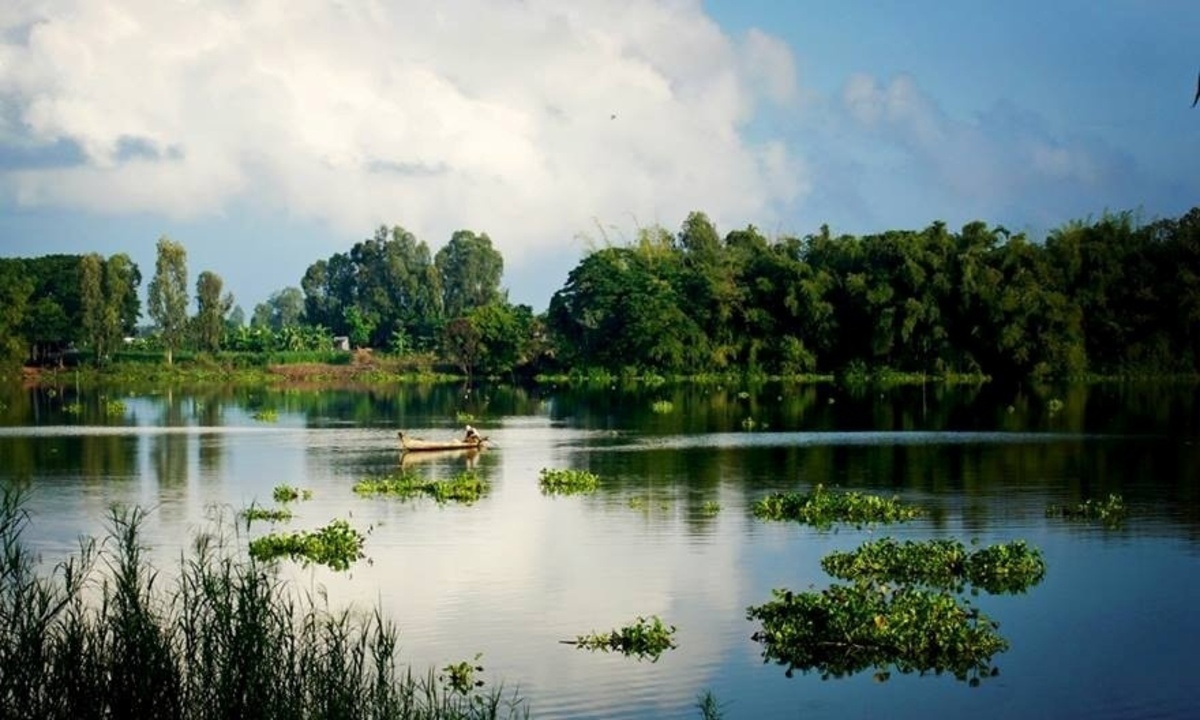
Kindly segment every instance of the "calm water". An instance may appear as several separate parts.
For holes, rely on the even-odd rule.
[[[273,487],[284,482],[314,491],[285,528],[313,528],[343,516],[367,534],[367,559],[345,574],[285,567],[300,587],[326,587],[334,604],[380,605],[400,626],[403,655],[419,669],[481,656],[486,682],[519,688],[537,717],[699,717],[696,696],[711,689],[729,718],[784,717],[1195,717],[1200,715],[1200,687],[1191,671],[1200,629],[1200,405],[1194,385],[1147,384],[1059,388],[1043,391],[901,389],[850,393],[828,386],[515,391],[401,387],[367,391],[126,390],[79,394],[70,386],[52,391],[0,390],[0,478],[29,484],[34,521],[28,536],[48,561],[74,549],[78,534],[102,535],[110,503],[136,503],[152,510],[145,532],[158,563],[169,568],[192,534],[254,502],[270,506]],[[998,623],[1011,648],[994,659],[1001,672],[975,689],[948,676],[899,675],[879,684],[870,673],[827,681],[764,662],[745,608],[768,601],[772,588],[819,589],[831,582],[818,565],[822,555],[886,534],[907,538],[951,537],[988,543],[1022,538],[1041,548],[1049,565],[1045,580],[1022,596],[979,596],[973,602]],[[394,471],[400,463],[395,430],[434,439],[458,434],[457,412],[469,412],[498,446],[473,462],[493,489],[471,507],[358,497],[349,490],[355,480]],[[898,496],[931,509],[927,519],[898,526],[825,530],[755,520],[749,506],[768,491],[811,489],[816,482]],[[677,626],[679,647],[654,663],[583,651],[557,642],[593,630],[606,631],[652,613]],[[1103,496],[1122,492],[1132,512],[1121,529],[1043,517],[1046,505]],[[590,497],[545,497],[537,489],[540,468],[586,468],[602,477],[601,489]],[[431,477],[449,477],[467,467],[467,458],[434,457],[413,467]],[[279,411],[275,423],[253,419],[264,407]],[[117,397],[125,406],[109,417],[104,404]],[[655,414],[652,403],[671,400],[672,412]],[[702,510],[708,500],[720,503],[715,517]]]

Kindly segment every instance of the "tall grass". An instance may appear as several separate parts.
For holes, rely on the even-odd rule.
[[[5,488],[0,503],[0,717],[83,719],[125,717],[152,718],[489,718],[528,715],[524,700],[500,687],[486,690],[453,688],[432,670],[420,674],[398,663],[396,628],[376,610],[372,615],[330,610],[325,601],[298,593],[262,566],[233,552],[223,535],[200,535],[182,556],[176,578],[165,582],[146,559],[138,531],[145,515],[140,509],[112,509],[108,537],[101,543],[83,539],[78,552],[40,575],[38,559],[21,541],[30,519],[18,492]]]

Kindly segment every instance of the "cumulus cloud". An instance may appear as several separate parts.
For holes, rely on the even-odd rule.
[[[763,221],[807,191],[803,165],[780,142],[751,143],[743,132],[759,103],[787,103],[795,97],[795,73],[787,46],[761,31],[730,38],[710,19],[696,0],[600,0],[566,3],[549,0],[347,1],[341,0],[18,0],[0,12],[0,146],[78,149],[69,163],[27,162],[0,169],[0,188],[18,204],[119,213],[152,213],[185,220],[219,214],[235,204],[253,204],[323,222],[350,237],[363,237],[379,223],[400,223],[437,246],[462,226],[490,233],[510,263],[570,240],[598,218],[606,222],[632,217],[673,227],[695,208],[729,223]]]

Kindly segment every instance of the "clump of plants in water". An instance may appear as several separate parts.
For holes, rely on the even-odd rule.
[[[621,628],[602,633],[594,632],[578,636],[573,640],[563,640],[562,643],[573,645],[579,649],[600,650],[604,652],[615,652],[656,662],[664,651],[678,647],[673,637],[677,627],[666,625],[659,616],[655,615],[648,618],[639,616],[634,622]]]
[[[220,531],[199,536],[174,573],[159,574],[145,557],[140,532],[144,511],[113,509],[108,541],[82,541],[79,551],[48,569],[21,540],[29,521],[16,492],[5,490],[0,502],[0,717],[62,718],[166,717],[191,720],[219,717],[468,718],[522,717],[528,713],[524,700],[500,687],[482,692],[476,683],[462,690],[432,668],[423,673],[400,664],[397,628],[377,611],[370,615],[318,605],[318,595],[295,592],[254,561],[238,555]]]
[[[273,408],[263,408],[256,411],[253,415],[254,419],[261,422],[278,422],[278,411]]]
[[[842,677],[875,667],[877,680],[887,680],[892,667],[904,673],[949,673],[973,685],[1000,672],[992,663],[992,656],[1007,649],[1009,643],[997,633],[998,625],[960,596],[966,583],[990,593],[1023,592],[1043,578],[1046,567],[1040,551],[1021,541],[998,544],[970,551],[956,540],[941,540],[900,542],[888,538],[864,543],[855,551],[830,553],[820,563],[827,572],[852,584],[834,584],[822,591],[798,593],[776,588],[769,602],[748,608],[748,618],[762,624],[752,637],[763,645],[763,659],[787,666],[789,678],[795,670],[819,672],[823,678]]]
[[[916,584],[960,592],[968,584],[991,594],[1023,592],[1042,580],[1046,567],[1041,552],[1022,541],[998,544],[970,551],[960,541],[949,539],[900,542],[889,537],[863,543],[859,548],[849,552],[835,551],[821,559],[822,568],[836,578],[858,582]]]
[[[876,679],[887,680],[891,666],[903,673],[950,672],[957,678],[977,684],[980,678],[999,674],[990,661],[994,655],[1007,649],[1009,643],[996,632],[997,624],[966,602],[958,599],[952,593],[909,585],[890,586],[871,583],[833,585],[819,592],[792,593],[786,590],[774,590],[772,601],[748,609],[748,619],[760,621],[762,628],[751,637],[764,645],[764,658],[786,666],[789,678],[795,670],[819,672],[823,679],[850,675],[873,667],[877,669]]]
[[[277,502],[284,503],[299,500],[309,500],[312,496],[311,490],[298,488],[285,484],[277,485],[273,490],[273,499]]]
[[[885,498],[855,491],[833,492],[818,484],[811,493],[775,493],[762,498],[753,504],[753,513],[758,518],[777,521],[791,520],[823,528],[831,527],[835,523],[850,523],[859,526],[869,523],[885,523],[902,522],[917,518],[925,513],[921,507],[903,504],[898,498]]]
[[[336,571],[346,571],[353,562],[365,557],[362,549],[366,538],[344,520],[338,519],[315,531],[297,531],[286,533],[273,533],[251,540],[249,544],[250,557],[260,561],[269,561],[288,556],[305,564],[312,563],[325,565]]]
[[[291,520],[294,516],[291,510],[284,508],[268,508],[256,505],[252,506],[241,511],[239,515],[246,520],[248,524],[255,521],[280,522]]]
[[[1074,505],[1049,505],[1045,512],[1046,517],[1059,517],[1071,520],[1098,520],[1110,527],[1117,527],[1123,523],[1127,515],[1127,509],[1122,496],[1118,494],[1110,494],[1106,500],[1098,501],[1090,498]]]
[[[700,509],[700,513],[704,516],[709,517],[715,517],[720,511],[721,507],[719,503],[715,501],[710,500],[704,502]]]
[[[585,470],[542,468],[539,474],[539,485],[543,494],[578,494],[594,492],[598,488],[599,479],[597,475]]]
[[[431,497],[440,504],[451,502],[470,504],[476,502],[486,494],[490,485],[472,471],[465,471],[448,480],[428,480],[411,471],[403,471],[399,473],[379,478],[370,478],[359,481],[352,487],[352,491],[361,496],[383,495],[405,499],[421,496]]]
[[[472,661],[462,661],[445,665],[439,677],[446,687],[461,695],[467,695],[486,683],[475,675],[484,671],[484,667],[479,662],[483,653],[477,653]]]

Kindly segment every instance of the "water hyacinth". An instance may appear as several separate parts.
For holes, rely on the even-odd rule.
[[[667,625],[656,615],[648,618],[639,616],[635,621],[621,628],[602,633],[594,632],[579,636],[575,639],[560,641],[565,644],[570,644],[580,649],[599,650],[606,652],[614,652],[629,656],[656,662],[664,651],[678,647],[674,639],[676,627]]]
[[[1098,501],[1090,498],[1074,505],[1052,505],[1048,506],[1045,513],[1046,517],[1060,517],[1071,520],[1099,520],[1107,527],[1114,528],[1120,526],[1125,520],[1127,512],[1123,497],[1118,494],[1110,494],[1104,501]]]
[[[798,493],[774,493],[756,501],[753,506],[753,512],[756,517],[776,521],[791,520],[822,528],[829,528],[835,523],[849,523],[859,526],[869,523],[885,523],[902,522],[914,519],[924,514],[923,508],[904,504],[897,498],[886,498],[854,491],[832,492],[819,483],[810,494]]]
[[[324,564],[334,570],[345,571],[354,562],[365,557],[362,549],[366,538],[344,520],[338,519],[315,531],[296,531],[288,533],[273,533],[251,540],[249,546],[250,557],[260,561],[268,561],[283,557],[287,557],[306,563]]]
[[[489,484],[472,471],[465,471],[448,480],[428,480],[411,471],[404,471],[400,473],[378,478],[370,478],[359,481],[351,488],[354,493],[361,496],[383,495],[403,499],[425,496],[431,497],[440,504],[451,502],[466,504],[471,504],[482,498],[490,488]]]
[[[970,552],[960,541],[949,539],[900,542],[890,537],[863,543],[859,548],[848,552],[834,551],[821,560],[822,568],[832,576],[850,581],[901,584],[918,584],[940,589],[960,591],[968,584],[992,594],[1022,592],[1039,582],[1044,575],[1046,567],[1040,551],[1021,541],[993,545]]]
[[[539,474],[539,486],[543,494],[555,495],[578,494],[594,492],[598,488],[599,478],[594,474],[585,470],[543,468]]]

